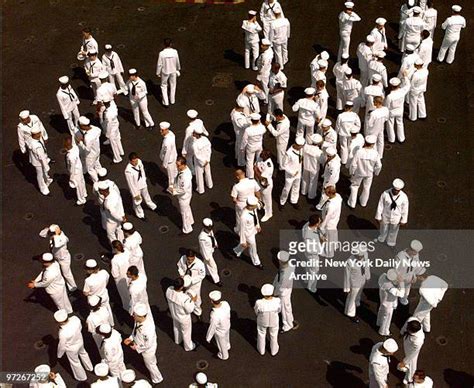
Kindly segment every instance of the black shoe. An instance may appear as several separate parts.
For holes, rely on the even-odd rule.
[[[357,324],[360,323],[360,319],[356,316],[357,317],[349,317],[352,322]]]
[[[223,286],[223,284],[220,280],[218,283],[215,283],[216,286],[221,287]]]
[[[265,267],[261,264],[257,265],[255,267],[261,270],[265,269],[263,268]]]
[[[196,342],[195,341],[195,346],[193,350],[192,349],[193,352],[197,351],[197,350],[200,346],[200,344]]]
[[[292,205],[295,210],[299,210],[300,208],[301,207],[297,204],[292,204]]]
[[[278,205],[278,209],[281,211],[284,209],[285,205],[279,204]]]
[[[141,125],[136,126],[138,125],[134,125],[135,129],[137,130],[141,129]]]

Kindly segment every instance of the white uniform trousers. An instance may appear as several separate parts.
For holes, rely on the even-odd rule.
[[[43,195],[46,195],[50,193],[49,186],[52,182],[53,181],[49,176],[48,172],[44,170],[43,166],[34,166],[36,171],[37,179],[38,186],[40,191]]]
[[[270,351],[272,356],[274,356],[278,353],[279,349],[278,338],[278,333],[279,329],[278,326],[274,327],[263,327],[257,325],[257,347],[258,351],[261,355],[265,355],[266,339],[267,330],[270,338]]]
[[[140,198],[141,199],[137,200],[133,197],[133,208],[137,217],[140,218],[144,218],[144,213],[143,209],[141,205],[143,201],[145,202],[148,207],[152,210],[155,210],[157,206],[152,200],[148,191],[148,187],[146,187],[140,190]]]
[[[68,289],[70,290],[76,288],[77,288],[77,286],[71,270],[71,257],[69,254],[69,257],[64,259],[57,259],[58,263],[59,263],[62,275],[66,283]]]
[[[111,376],[115,377],[120,378],[121,373],[125,370],[126,370],[126,367],[123,361],[118,361],[120,362],[108,363],[107,364],[109,367],[109,372]]]
[[[427,333],[431,331],[430,313],[433,307],[422,297],[420,297],[420,300],[413,314],[414,317],[418,319],[421,323],[422,325],[423,331]]]
[[[280,203],[282,206],[286,203],[291,189],[290,204],[297,204],[299,198],[301,178],[301,173],[299,173],[295,176],[290,176],[287,172],[285,175],[285,184],[281,194]]]
[[[251,64],[253,70],[257,70],[256,59],[258,58],[259,54],[259,42],[250,43],[246,41],[245,42],[245,69],[249,69]],[[251,59],[251,54],[252,56],[252,62]]]
[[[394,115],[390,113],[386,128],[388,141],[391,143],[394,143],[397,137],[399,142],[404,142],[405,140],[404,126],[403,119],[403,115]],[[395,134],[395,125],[396,127],[396,137]]]
[[[175,181],[176,176],[178,172],[177,171],[177,167],[175,162],[171,162],[165,166],[165,169],[167,173],[168,181],[168,186],[173,186]]]
[[[274,43],[272,47],[275,55],[275,62],[281,65],[281,70],[285,69],[284,68],[284,66],[288,61],[288,42],[286,42],[281,44],[279,43]]]
[[[360,81],[363,88],[368,85],[368,69],[360,69]],[[357,111],[356,113],[358,113]]]
[[[310,171],[303,169],[301,185],[301,194],[305,196],[307,194],[309,199],[313,199],[316,197],[317,193],[317,189],[319,176],[319,172]]]
[[[84,177],[81,173],[75,180],[75,187],[77,199],[77,203],[80,204],[84,204],[86,201],[87,195],[87,191],[85,183]]]
[[[124,154],[124,150],[122,145],[120,133],[115,136],[113,136],[109,138],[110,142],[110,144],[113,154],[113,161],[114,163],[118,163],[122,161],[122,157]]]
[[[214,283],[219,283],[220,279],[217,265],[213,257],[211,256],[212,257],[208,260],[205,259],[203,260],[205,265],[207,275],[210,275]]]
[[[238,234],[240,230],[240,220],[243,210],[246,206],[246,202],[244,201],[242,202],[237,202],[235,205],[235,209],[236,225],[234,229],[234,232]]]
[[[145,124],[146,127],[153,127],[154,123],[152,118],[148,110],[148,103],[147,98],[146,96],[138,100],[130,100],[136,126],[140,126],[140,112],[141,110]]]
[[[68,114],[69,118],[66,120],[71,136],[75,137],[76,133],[76,129],[78,124],[78,122],[80,115],[79,110],[77,105],[75,105],[75,107],[72,111],[68,112]]]
[[[99,351],[100,353],[100,349],[103,338],[102,335],[101,335],[97,333],[91,333],[94,340],[96,344],[97,348]]]
[[[88,354],[82,345],[78,350],[74,351],[66,351],[66,355],[69,361],[74,377],[78,381],[87,381],[87,375],[84,368],[89,371],[93,371],[93,367],[92,363]]]
[[[317,283],[318,279],[317,279],[316,275],[319,274],[319,266],[311,261],[311,265],[307,268],[307,272],[308,272],[310,276],[307,284],[306,287],[310,292],[315,293],[316,293],[317,289]],[[312,255],[310,256],[306,256],[307,261],[308,260],[318,260],[318,256],[316,255]]]
[[[459,37],[446,37],[446,35],[443,39],[442,44],[439,51],[437,59],[441,62],[445,59],[446,52],[448,52],[448,54],[446,60],[447,63],[450,64],[454,61],[455,57],[456,48],[459,41]]]
[[[276,142],[277,158],[277,162],[279,166],[280,170],[282,170],[282,169],[281,165],[284,159],[288,145],[288,140],[281,140],[280,141],[281,137],[277,137]]]
[[[290,288],[282,288],[279,293],[279,297],[281,300],[281,305],[282,327],[282,331],[287,331],[291,330],[294,326],[293,324],[294,320],[292,309],[291,299],[292,289]]]
[[[241,147],[242,139],[243,135],[243,131],[241,131],[236,135],[235,150],[235,156],[237,160],[237,165],[240,167],[245,166],[245,150],[242,150]]]
[[[62,287],[61,291],[50,294],[49,293],[50,296],[53,300],[58,309],[65,309],[68,313],[69,314],[73,312],[73,310],[69,299],[67,294],[67,290],[66,287]]]
[[[273,213],[272,199],[273,181],[274,180],[271,180],[267,182],[269,183],[267,187],[263,188],[262,187],[261,193],[262,197],[262,201],[264,205],[264,217],[268,217],[268,218],[272,217]]]
[[[94,105],[97,104],[97,89],[101,86],[101,82],[99,78],[97,77],[95,78],[90,78],[90,86],[92,90],[94,95],[94,99],[93,103]]]
[[[427,117],[426,110],[424,92],[414,93],[409,92],[409,118],[411,121],[415,121],[419,118],[422,119]]]
[[[189,321],[184,322],[180,322],[176,320],[173,320],[173,327],[174,339],[175,343],[179,345],[183,342],[185,352],[186,351],[192,351],[196,346],[191,337],[192,333],[192,322],[189,317]]]
[[[336,99],[336,109],[340,111],[343,109],[344,92],[343,91],[342,86],[338,83],[336,81],[336,94],[337,92]]]
[[[348,54],[349,56],[349,48],[350,44],[351,32],[347,31],[342,31],[344,32],[340,32],[340,40],[338,54],[337,60],[340,61],[342,57],[342,54]]]
[[[376,144],[375,147],[381,159],[383,158],[384,150],[384,131],[382,130],[377,136]]]
[[[349,153],[349,145],[351,138],[350,136],[338,136],[340,147],[340,154],[341,162],[344,166],[346,164],[348,159]]]
[[[260,77],[259,82],[260,80],[262,88],[263,93],[265,96],[263,103],[266,104],[268,103],[269,89],[269,77]]]
[[[162,99],[163,105],[168,106],[170,103],[173,104],[175,103],[175,99],[177,79],[177,73],[170,74],[161,74],[161,85]],[[168,95],[168,84],[169,86],[169,98]]]
[[[225,334],[220,334],[216,332],[214,335],[214,338],[216,342],[219,351],[217,355],[218,358],[222,360],[227,360],[229,357],[229,351],[231,347],[230,342],[230,330],[231,329],[227,330]]]
[[[144,361],[145,365],[150,373],[151,379],[154,384],[160,383],[163,379],[162,375],[158,368],[157,364],[156,351],[156,346],[155,346],[151,349],[141,353],[142,356]]]
[[[256,157],[260,154],[262,150],[261,148],[256,150],[249,150],[247,147],[245,151],[246,163],[246,177],[252,179],[254,178],[254,165]]]
[[[275,110],[275,109],[279,109],[283,110],[284,98],[284,92],[278,92],[280,93],[273,94],[269,94],[269,102],[268,113],[273,114]]]
[[[263,31],[264,37],[265,38],[269,39],[269,34],[271,25],[271,21],[263,20],[261,20],[262,22]]]
[[[387,224],[382,221],[380,221],[380,226],[378,240],[380,243],[387,241],[387,245],[390,246],[395,246],[397,238],[400,225],[398,224]]]
[[[100,164],[99,155],[98,157],[90,158],[86,157],[85,164],[87,172],[94,183],[98,181],[98,175],[97,171],[101,169],[102,167],[101,162]]]
[[[244,250],[248,248],[250,257],[254,266],[257,266],[261,264],[258,254],[257,249],[256,239],[254,235],[251,239],[247,240],[248,247],[244,249],[240,243],[233,249],[235,254],[236,254],[239,258],[244,251]]]
[[[370,195],[370,191],[373,179],[373,176],[351,176],[351,184],[350,189],[351,191],[350,196],[348,201],[348,205],[353,208],[356,207],[357,201],[357,197],[359,188],[362,184],[362,192],[359,199],[361,207],[366,207]]]
[[[197,162],[195,165],[195,174],[196,178],[197,192],[202,195],[205,191],[204,182],[204,180],[208,189],[212,189],[213,187],[213,183],[210,163],[207,163],[205,167],[200,166]]]
[[[392,319],[394,309],[394,305],[386,306],[382,304],[381,304],[379,308],[377,317],[377,321],[376,323],[379,328],[379,329],[378,333],[383,336],[387,336],[390,335],[390,327]]]
[[[117,90],[121,90],[124,95],[128,95],[128,91],[125,83],[123,79],[123,77],[121,73],[111,74],[109,72],[109,76],[108,78],[110,83],[116,86],[118,83],[119,87],[118,88],[116,87]],[[117,83],[115,82],[116,80],[117,82]]]
[[[112,220],[107,220],[106,223],[106,229],[107,237],[110,243],[115,240],[123,241],[124,237],[123,231],[120,222],[110,221]]]
[[[130,293],[128,287],[127,279],[125,278],[120,278],[115,280],[116,287],[121,299],[122,305],[123,310],[128,310],[130,303]],[[130,266],[132,265],[134,264],[130,264]]]
[[[194,220],[190,203],[192,199],[188,199],[184,200],[180,199],[178,201],[183,224],[182,228],[182,232],[186,234],[191,233],[193,230],[192,225],[194,224]]]
[[[296,137],[299,137],[304,136],[307,143],[308,142],[309,143],[310,138],[314,133],[314,124],[312,125],[305,124],[299,121],[298,120],[297,127]]]
[[[351,317],[355,317],[356,315],[356,308],[360,306],[360,302],[363,289],[362,287],[352,287],[347,295],[344,312],[347,316]]]

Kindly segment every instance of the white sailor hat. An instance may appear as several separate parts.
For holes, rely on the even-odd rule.
[[[375,38],[371,35],[367,35],[366,38],[366,42],[370,43],[374,43],[375,42]]]
[[[319,59],[317,62],[318,65],[321,69],[321,67],[326,68],[328,65],[328,61],[324,59]]]
[[[352,134],[355,134],[360,133],[360,127],[356,126],[353,126],[351,127],[349,132]]]
[[[326,51],[322,51],[320,54],[320,58],[326,60],[326,61],[328,60],[330,56],[328,52]]]
[[[277,259],[281,262],[285,263],[288,262],[289,258],[290,258],[290,254],[286,251],[279,251],[277,255]]]
[[[160,122],[159,125],[160,129],[166,129],[170,128],[171,124],[169,122],[163,121],[164,122]]]
[[[105,181],[99,181],[97,185],[98,189],[101,190],[108,190],[109,188],[109,183]]]
[[[242,101],[238,100],[237,99],[236,104],[239,108],[245,108],[245,105]]]
[[[105,50],[111,50],[112,49],[112,45],[110,44],[105,44]]]
[[[249,15],[256,16],[257,14],[258,13],[254,10],[250,10],[248,13]]]
[[[36,126],[34,127],[30,130],[31,135],[32,134],[37,134],[41,133],[41,128],[38,126]]]
[[[394,77],[390,79],[390,82],[389,80],[390,85],[395,86],[399,86],[401,84],[401,80],[399,79],[400,78]]]
[[[84,116],[80,116],[79,119],[79,124],[82,125],[86,126],[90,124],[90,120],[86,117]]]
[[[41,257],[41,260],[44,262],[49,262],[53,261],[54,258],[52,254],[48,252],[47,253],[43,253]]]
[[[246,201],[247,205],[254,206],[258,205],[258,199],[254,196],[249,196]]]
[[[131,68],[132,69],[129,69],[128,73],[130,74],[128,75],[133,75],[137,74],[137,70],[135,68]]]
[[[303,136],[298,136],[297,138],[296,136],[295,143],[296,145],[301,146],[305,145],[305,140]]]
[[[213,226],[213,222],[212,219],[208,218],[204,218],[203,221],[203,225],[207,227],[209,227]]]
[[[112,329],[111,325],[107,323],[102,323],[104,324],[100,324],[98,328],[100,333],[107,334],[111,333]]]
[[[135,381],[136,375],[133,369],[127,369],[123,371],[122,371],[120,375],[122,382],[127,383],[131,383]]]
[[[95,375],[99,377],[103,377],[107,376],[109,372],[109,368],[107,364],[105,363],[97,363],[99,364],[95,365],[94,370]]]
[[[411,44],[407,44],[406,46],[406,50],[414,52],[412,51],[415,51],[416,48],[415,45]]]
[[[97,267],[98,265],[96,260],[94,259],[88,259],[85,264],[85,266],[86,268],[93,269]]]
[[[383,79],[382,78],[380,74],[373,74],[372,77],[372,81],[379,82]]]
[[[390,353],[395,353],[398,349],[399,348],[396,342],[393,338],[389,338],[383,342],[383,346],[386,351]]]
[[[415,61],[415,65],[420,66],[422,66],[424,63],[422,59],[421,58],[417,58]]]
[[[417,6],[416,6],[412,8],[412,10],[414,14],[418,14],[422,12],[422,11],[421,7]]]
[[[192,283],[192,279],[190,275],[185,275],[183,278],[183,286],[184,288],[188,288],[191,284]]]
[[[310,87],[309,87],[305,89],[304,92],[307,95],[313,95],[317,92],[316,91],[314,88]]]
[[[107,79],[109,75],[109,74],[105,69],[103,72],[102,70],[99,74],[99,79]]]
[[[54,318],[58,323],[65,322],[68,318],[68,314],[66,310],[64,309],[59,309],[61,310],[57,310],[54,314]]]
[[[125,231],[129,231],[133,229],[133,224],[130,222],[126,222],[122,225],[122,229]]]
[[[87,55],[91,56],[96,55],[97,55],[97,51],[96,49],[92,49],[88,51]]]
[[[148,310],[147,306],[143,303],[139,303],[135,305],[133,309],[133,313],[138,316],[140,316],[142,317],[148,314]]]
[[[415,4],[415,0],[408,0],[407,3],[409,7],[413,7]]]
[[[352,2],[345,2],[344,4],[345,8],[350,9],[352,9],[353,8],[355,4]]]
[[[326,149],[326,154],[329,156],[335,156],[337,153],[337,151],[335,147],[330,147]]]
[[[373,135],[369,135],[365,136],[365,142],[369,144],[375,144],[377,139],[377,137]]]
[[[69,77],[67,76],[61,76],[58,80],[60,84],[63,84],[64,85],[69,83]]]
[[[344,74],[348,76],[352,75],[352,73],[353,73],[351,68],[347,68],[346,70],[345,68]]]
[[[21,119],[25,119],[29,117],[30,113],[28,110],[24,110],[19,113],[19,116]]]
[[[350,107],[354,106],[354,102],[350,100],[345,102],[345,106],[350,106]]]
[[[204,133],[203,127],[201,126],[194,128],[193,133],[201,135]]]
[[[89,306],[94,307],[95,307],[101,302],[101,298],[99,296],[95,295],[90,295],[92,296],[88,296],[88,302]]]
[[[194,119],[198,116],[198,112],[196,110],[192,109],[190,110],[188,110],[186,114],[187,114],[188,118],[193,119]]]
[[[271,46],[271,43],[269,39],[265,38],[264,37],[261,41],[261,44],[267,46]]]
[[[51,370],[50,366],[46,364],[42,364],[42,365],[37,366],[34,370],[35,373],[48,374],[52,371]]]
[[[103,177],[102,178],[106,176],[108,172],[106,168],[103,167],[101,168],[97,171],[99,177]]]
[[[271,284],[267,284],[269,283],[265,284],[261,287],[261,294],[264,296],[272,296],[274,291],[274,286]]]
[[[323,137],[319,134],[316,133],[316,134],[311,135],[310,139],[313,144],[319,144],[323,142]]]
[[[250,115],[250,119],[253,121],[257,121],[261,119],[261,115],[258,113],[253,113]]]
[[[348,59],[350,57],[348,53],[343,53],[341,56],[342,59]]]
[[[255,85],[252,84],[248,84],[246,87],[246,92],[251,94],[255,93]]]
[[[396,270],[392,268],[387,271],[386,276],[388,280],[393,281],[397,280],[398,277],[397,272]]]
[[[107,97],[102,98],[102,102],[104,103],[108,103],[112,101],[113,99],[113,98],[109,96],[105,96]]]
[[[461,12],[462,8],[460,5],[454,5],[450,8],[455,12]]]
[[[212,301],[216,302],[220,301],[222,297],[222,293],[220,291],[216,290],[209,293],[209,297],[211,300]]]
[[[326,118],[326,119],[323,120],[321,124],[322,127],[330,127],[332,124],[331,120]]]
[[[401,190],[403,189],[405,185],[404,181],[398,178],[397,178],[393,180],[392,184],[393,188],[398,189],[396,190]]]
[[[208,380],[207,375],[205,373],[201,372],[198,372],[195,378],[196,382],[197,383],[201,385],[207,384]]]
[[[410,244],[410,248],[415,251],[418,252],[420,252],[423,248],[423,247],[422,243],[418,240],[412,240]]]
[[[382,50],[378,51],[375,54],[376,57],[379,58],[385,58],[386,56],[386,52]]]
[[[382,25],[382,26],[386,24],[387,20],[385,18],[379,17],[381,18],[377,18],[375,22],[376,22],[377,25]]]

